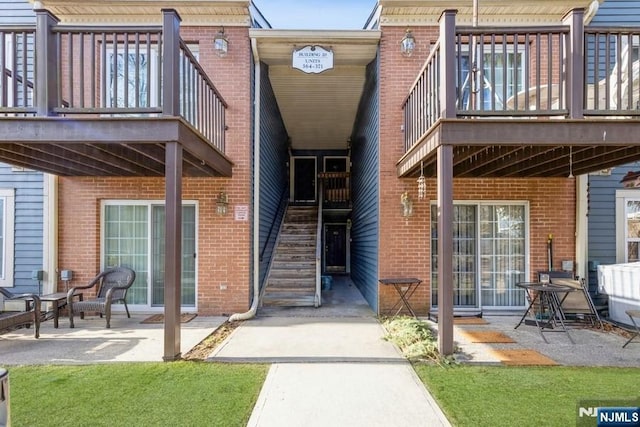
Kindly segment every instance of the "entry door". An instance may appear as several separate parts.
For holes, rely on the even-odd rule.
[[[316,157],[293,157],[293,201],[296,202],[316,202]]]
[[[327,224],[325,227],[325,272],[346,272],[346,224]]]

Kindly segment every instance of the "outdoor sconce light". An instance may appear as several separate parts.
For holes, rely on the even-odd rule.
[[[228,40],[224,32],[224,27],[219,31],[214,38],[214,49],[219,57],[226,57],[228,50]]]
[[[220,192],[217,197],[216,202],[216,210],[218,215],[226,215],[227,211],[228,203],[228,196],[225,192]]]
[[[406,218],[411,217],[413,214],[413,201],[407,191],[405,191],[405,192],[401,194],[402,216]]]
[[[415,49],[415,39],[410,29],[407,29],[403,38],[400,43],[400,50],[403,56],[410,57],[413,53]]]

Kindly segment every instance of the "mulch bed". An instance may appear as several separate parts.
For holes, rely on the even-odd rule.
[[[206,360],[220,344],[239,326],[243,323],[242,321],[232,322],[226,321],[221,325],[211,334],[193,348],[187,353],[183,355],[183,359],[188,360]]]

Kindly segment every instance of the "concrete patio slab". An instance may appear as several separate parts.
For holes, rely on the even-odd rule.
[[[164,353],[164,327],[163,323],[149,324],[140,323],[150,314],[132,314],[132,319],[118,313],[112,316],[112,324],[110,329],[105,329],[105,320],[95,316],[87,316],[84,320],[76,319],[74,329],[69,328],[68,318],[61,318],[59,328],[55,329],[51,320],[41,323],[40,339],[33,338],[33,329],[21,329],[0,335],[0,366],[35,364],[70,364],[122,362],[162,361]],[[204,317],[198,316],[189,322],[181,324],[181,351],[183,355],[209,335],[219,326],[226,321],[227,317]]]

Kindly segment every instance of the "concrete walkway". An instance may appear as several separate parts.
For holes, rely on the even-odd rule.
[[[357,289],[346,280],[334,282],[333,290],[324,293],[323,308],[267,309],[260,311],[257,318],[243,323],[207,360],[222,362],[260,362],[273,363],[249,421],[249,426],[447,426],[449,423],[410,365],[392,344],[383,340],[384,331]]]

